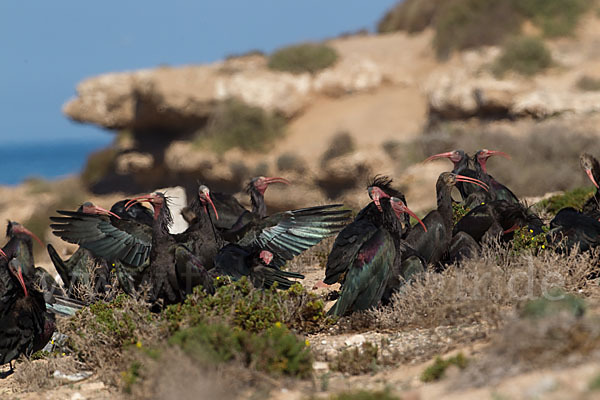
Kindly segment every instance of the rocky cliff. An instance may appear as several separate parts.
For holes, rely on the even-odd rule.
[[[208,65],[169,67],[108,74],[88,79],[77,85],[77,96],[65,104],[64,113],[75,121],[99,125],[120,133],[105,173],[90,184],[98,192],[117,190],[138,192],[161,186],[179,184],[192,189],[198,180],[209,183],[216,190],[240,190],[247,179],[254,175],[284,175],[294,181],[294,186],[274,190],[269,199],[275,209],[340,198],[357,207],[367,199],[358,195],[368,176],[377,173],[390,174],[405,186],[409,201],[421,210],[432,207],[433,180],[449,166],[441,162],[431,166],[413,165],[426,155],[458,146],[472,152],[479,147],[498,147],[515,152],[516,164],[538,163],[531,170],[540,172],[549,155],[535,157],[531,155],[540,138],[547,139],[542,148],[559,147],[569,137],[586,138],[573,141],[583,147],[596,142],[600,91],[583,89],[577,84],[582,78],[599,79],[600,54],[597,50],[598,19],[590,16],[581,23],[574,37],[546,41],[554,60],[552,67],[534,76],[509,74],[499,77],[489,68],[501,50],[494,46],[458,53],[446,61],[437,61],[431,48],[432,32],[428,30],[414,35],[399,33],[345,37],[327,42],[340,54],[336,64],[317,73],[294,74],[269,70],[265,56],[254,54],[234,58]],[[233,98],[285,119],[285,135],[265,147],[252,151],[235,148],[217,152],[200,139],[224,102]],[[559,189],[583,183],[583,179],[566,177],[549,180],[547,185],[533,184],[534,176],[519,176],[519,170],[506,166],[494,174],[505,179],[516,179],[517,191],[522,195],[538,195],[552,185]],[[341,151],[336,151],[337,142],[349,138],[350,144]],[[568,167],[577,170],[577,160],[571,160]],[[574,155],[563,151],[562,155],[570,158]]]

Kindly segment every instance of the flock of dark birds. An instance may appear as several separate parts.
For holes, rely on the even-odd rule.
[[[581,210],[566,208],[560,211],[545,230],[542,220],[518,199],[512,191],[488,174],[486,162],[493,155],[508,157],[505,153],[483,149],[471,156],[460,150],[434,155],[425,161],[446,157],[454,164],[453,171],[441,173],[436,183],[437,207],[421,220],[408,208],[405,197],[387,177],[376,176],[366,189],[371,200],[352,220],[352,212],[339,204],[310,207],[267,215],[264,194],[270,183],[290,183],[282,178],[255,177],[247,187],[253,209],[247,210],[231,195],[212,192],[202,184],[190,204],[181,213],[190,225],[182,234],[171,234],[168,229],[173,221],[167,195],[159,192],[117,202],[108,211],[87,201],[75,211],[57,211],[58,216],[51,216],[53,234],[80,247],[64,261],[51,244],[46,248],[62,281],[61,285],[42,268],[34,267],[33,240],[41,242],[34,234],[16,222],[8,222],[6,245],[0,251],[0,365],[10,363],[21,354],[28,356],[44,347],[53,335],[56,315],[68,316],[98,299],[109,300],[116,287],[129,295],[143,296],[155,312],[165,306],[181,302],[199,284],[209,295],[215,292],[214,279],[228,276],[234,281],[246,276],[256,288],[276,287],[285,290],[304,275],[283,269],[287,262],[328,237],[337,234],[327,261],[324,280],[317,287],[341,283],[338,299],[328,313],[339,316],[389,303],[395,292],[427,270],[438,271],[477,255],[485,241],[511,241],[515,230],[525,227],[536,235],[544,233],[557,252],[578,247],[580,251],[586,251],[600,244],[600,194],[599,190],[600,164],[592,155],[581,154],[581,166],[598,190]],[[453,220],[453,206],[456,202],[470,210],[456,224]],[[453,200],[451,193],[455,186],[460,194],[460,201]],[[411,216],[418,221],[411,226]]]

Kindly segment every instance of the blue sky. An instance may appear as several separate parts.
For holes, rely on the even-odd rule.
[[[69,139],[108,141],[111,136],[101,129],[71,122],[61,114],[61,105],[74,94],[76,84],[84,78],[107,72],[153,67],[162,64],[176,65],[208,62],[220,59],[227,55],[257,49],[269,52],[283,45],[306,40],[318,40],[363,28],[373,29],[377,21],[398,0],[246,0],[194,1],[190,0],[154,1],[107,0],[95,2],[82,0],[34,1],[2,0],[0,4],[0,137],[1,143]]]

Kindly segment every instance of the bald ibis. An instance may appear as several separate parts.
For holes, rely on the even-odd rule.
[[[582,213],[569,206],[560,210],[550,224],[550,229],[549,236],[553,244],[559,246],[559,249],[565,247],[570,250],[578,245],[580,251],[584,252],[596,247],[600,244],[600,222],[596,219]]]
[[[0,365],[10,363],[12,372],[12,362],[22,354],[29,356],[33,353],[43,348],[50,339],[55,328],[55,324],[51,315],[47,313],[43,294],[34,287],[31,282],[26,280],[21,263],[17,258],[12,258],[8,264],[8,268],[0,270],[0,281],[2,285],[3,293],[0,293],[0,298],[4,301],[8,298],[12,299],[6,304],[2,304],[3,308],[0,312]]]
[[[186,231],[180,234],[174,235],[176,242],[186,245],[198,259],[205,268],[210,269],[214,267],[214,260],[220,248],[225,244],[220,234],[216,229],[214,224],[222,217],[215,208],[209,188],[204,185],[200,185],[197,192],[197,196],[194,197],[189,207],[196,216]],[[213,220],[213,214],[217,220]]]
[[[150,251],[150,266],[143,271],[141,284],[150,286],[149,300],[156,308],[161,306],[160,302],[165,305],[181,302],[192,290],[195,286],[202,285],[205,290],[210,293],[214,291],[212,281],[205,268],[188,248],[176,242],[175,237],[169,233],[169,227],[172,222],[172,216],[168,204],[168,199],[161,191],[132,199],[128,205],[138,202],[149,202],[154,210],[154,218]]]
[[[62,289],[54,279],[45,269],[35,266],[33,253],[33,239],[43,246],[43,242],[27,228],[17,222],[9,221],[7,227],[6,235],[9,240],[3,248],[9,259],[13,258],[17,258],[22,268],[27,281],[39,286],[43,290],[46,301],[53,302],[53,295],[65,295]],[[0,269],[4,262],[0,257]]]
[[[508,188],[494,179],[487,171],[487,161],[491,156],[498,155],[510,159],[509,155],[503,152],[485,149],[482,149],[477,151],[475,155],[474,154],[475,168],[477,173],[476,178],[486,183],[489,187],[489,192],[485,197],[485,201],[500,200],[504,200],[509,202],[518,204],[520,202],[516,195]],[[481,204],[480,198],[479,200],[474,201],[469,204],[470,207]]]
[[[52,244],[48,244],[47,249],[49,256],[61,278],[67,291],[68,296],[76,299],[89,301],[94,299],[82,299],[83,293],[81,293],[80,288],[88,288],[92,289],[92,293],[85,293],[85,295],[93,294],[94,295],[107,293],[111,280],[111,272],[105,259],[99,257],[95,257],[90,251],[80,246],[68,260],[62,260],[55,249]],[[104,209],[89,202],[85,202],[78,208],[77,212],[91,214],[112,216],[120,219],[120,216],[113,212]],[[126,215],[125,210],[117,203],[116,209]]]
[[[447,157],[453,164],[453,168],[452,173],[461,175],[473,178],[477,178],[474,164],[472,158],[461,149],[448,152],[436,154],[429,157],[422,162],[426,162]],[[464,203],[468,197],[474,193],[478,193],[481,189],[477,186],[472,184],[466,184],[462,182],[457,182],[456,186]]]
[[[412,247],[425,259],[428,264],[436,265],[442,258],[446,252],[452,239],[453,217],[451,191],[457,182],[471,183],[487,190],[487,186],[482,182],[476,179],[448,172],[440,174],[436,184],[437,202],[437,209],[430,212],[423,219],[424,226],[417,226],[416,224],[406,238],[407,243]],[[427,226],[427,230],[423,229]]]
[[[334,246],[327,262],[338,254],[343,255],[345,260],[349,264],[339,298],[332,308],[327,312],[332,315],[343,316],[356,311],[365,310],[375,306],[381,301],[393,271],[394,264],[399,262],[401,237],[403,228],[400,219],[400,214],[408,212],[412,213],[400,199],[393,197],[379,198],[379,206],[371,207],[369,211],[360,221],[369,222],[372,226],[367,230],[355,236],[359,241],[358,245],[350,244],[347,240],[335,241],[339,244]],[[338,250],[343,246],[343,251]]]
[[[495,236],[495,232],[501,234],[505,240],[511,240],[513,231],[519,228],[527,227],[533,231],[534,235],[542,234],[543,221],[528,208],[520,203],[515,203],[504,200],[496,200],[477,206],[471,210],[457,222],[453,230],[453,234],[456,235],[460,232],[464,232],[468,234],[478,243],[482,242],[484,235],[489,232],[488,236]]]
[[[274,255],[270,251],[246,248],[233,244],[228,244],[219,251],[215,261],[216,267],[208,273],[212,276],[227,276],[235,280],[247,276],[255,288],[269,288],[276,282],[279,289],[286,290],[290,288],[295,282],[288,278],[299,279],[304,279],[304,275],[297,273],[279,270],[270,266]]]
[[[600,192],[598,182],[600,182],[600,164],[596,158],[587,153],[582,153],[580,157],[580,165],[596,188],[595,194],[589,199],[587,201],[582,208],[583,213],[597,220],[600,220]]]
[[[244,218],[248,218],[248,214],[255,214],[262,218],[267,216],[266,205],[264,199],[264,194],[270,184],[277,183],[289,184],[290,183],[287,179],[280,177],[268,177],[260,176],[252,179],[248,184],[245,191],[249,194],[253,210],[249,211],[243,206],[239,202],[233,195],[221,193],[213,193],[213,199],[215,207],[214,210],[209,210],[212,220],[215,221],[215,225],[218,229],[223,230],[231,229],[235,224],[242,225],[245,223]],[[219,214],[219,219],[215,219],[217,211]]]
[[[273,268],[279,269],[287,262],[311,247],[319,243],[323,239],[339,232],[349,223],[351,211],[341,208],[340,204],[327,205],[305,208],[277,213],[249,224],[240,232],[239,238],[233,245],[244,249],[250,254],[256,254],[264,249],[272,254],[272,259],[268,265]],[[217,257],[216,263],[218,268],[227,271],[230,267],[219,261],[224,257],[221,253],[229,250],[223,249]]]

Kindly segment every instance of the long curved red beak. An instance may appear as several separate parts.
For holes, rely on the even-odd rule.
[[[37,241],[41,246],[44,246],[44,244],[39,237],[38,237],[32,232],[26,228],[22,225],[18,225],[14,228],[13,228],[15,232],[18,232],[26,234]]]
[[[8,259],[8,257],[5,252],[1,249],[0,250],[0,256],[4,257],[7,261]]]
[[[511,159],[511,156],[508,154],[504,152],[500,151],[491,150],[487,150],[487,154],[491,156],[494,155],[502,156],[503,157],[507,159]]]
[[[456,181],[458,182],[471,183],[476,185],[480,187],[486,191],[489,191],[489,186],[485,183],[475,178],[473,178],[461,175],[455,175]]]
[[[89,213],[92,213],[100,215],[108,215],[114,217],[118,219],[121,219],[118,215],[108,210],[98,206],[94,205],[94,206],[88,208],[91,212]]]
[[[209,193],[205,193],[207,200],[210,204],[213,209],[214,212],[217,220],[219,219],[219,216],[215,206],[211,198]]]
[[[26,297],[28,296],[28,292],[25,283],[20,264],[18,264],[16,268],[13,265],[9,264],[9,267],[19,282],[23,289],[24,293]]]
[[[282,177],[266,177],[263,181],[267,184],[278,183],[282,183],[288,185],[291,183],[286,179]]]
[[[127,210],[136,203],[147,202],[153,203],[154,197],[151,195],[143,195],[133,198],[125,204],[125,209]]]
[[[423,227],[424,231],[427,232],[427,228],[426,227],[420,218],[411,210],[399,199],[392,197],[391,201],[392,207],[396,213],[397,216],[399,217],[401,213],[406,213],[408,214],[417,220],[419,224]]]
[[[444,158],[451,158],[453,154],[453,152],[444,152],[446,153],[441,153],[433,155],[427,158],[423,161],[423,163],[437,159]]]
[[[592,182],[598,190],[600,188],[598,184],[594,178],[593,174],[591,169],[585,169],[585,171],[587,175]]]

